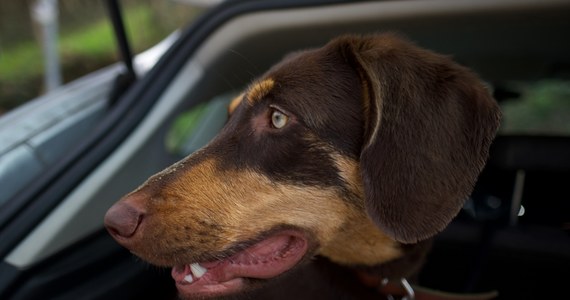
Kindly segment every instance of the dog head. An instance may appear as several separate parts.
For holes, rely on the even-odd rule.
[[[362,37],[346,36],[335,39],[322,48],[291,54],[253,83],[230,104],[230,117],[225,127],[207,146],[151,178],[112,207],[106,214],[105,223],[114,239],[151,264],[173,267],[172,274],[182,296],[212,296],[238,292],[257,282],[276,277],[316,255],[322,255],[337,263],[347,265],[376,265],[402,256],[401,245],[428,239],[446,226],[461,208],[486,160],[489,146],[498,127],[500,112],[495,102],[477,77],[448,58],[420,48],[397,36],[388,34]]]

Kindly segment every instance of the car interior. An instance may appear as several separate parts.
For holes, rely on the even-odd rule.
[[[523,106],[544,85],[556,86],[567,108],[570,103],[570,2],[549,0],[541,1],[514,0],[500,1],[230,1],[212,10],[183,32],[154,68],[130,88],[116,103],[108,104],[101,123],[112,121],[111,125],[95,124],[86,132],[99,136],[97,144],[85,144],[80,153],[103,150],[93,156],[81,155],[74,160],[76,167],[65,169],[71,179],[32,198],[53,200],[25,206],[36,221],[23,227],[24,217],[15,218],[16,223],[5,228],[29,228],[10,238],[10,249],[6,250],[0,269],[0,299],[125,299],[148,298],[167,299],[175,294],[169,270],[151,266],[139,260],[115,243],[103,228],[103,216],[111,205],[152,175],[205,145],[223,125],[227,117],[226,106],[235,94],[290,52],[320,46],[337,35],[395,32],[407,37],[422,47],[447,55],[478,73],[504,109],[504,123],[492,147],[490,159],[465,207],[445,231],[438,235],[419,278],[420,285],[452,292],[498,291],[501,299],[534,299],[563,294],[565,285],[570,277],[570,198],[567,185],[570,180],[570,130],[522,129],[510,125],[512,106]],[[567,114],[559,124],[567,124],[570,119]]]

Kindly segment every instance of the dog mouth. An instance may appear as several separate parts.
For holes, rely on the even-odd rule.
[[[268,279],[281,275],[296,266],[308,252],[309,244],[305,235],[297,231],[287,230],[270,235],[248,247],[220,260],[205,262],[199,262],[183,265],[173,266],[171,274],[182,297],[208,297],[219,296],[239,292],[247,288],[248,282],[254,279]]]

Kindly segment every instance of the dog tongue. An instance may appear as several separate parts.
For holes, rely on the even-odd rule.
[[[177,266],[172,269],[172,276],[176,282],[180,293],[186,295],[213,296],[237,292],[244,288],[246,278],[266,279],[274,277],[288,270],[298,263],[307,251],[308,247],[306,239],[298,233],[287,231],[271,236],[252,246],[231,256],[225,260],[191,265]]]

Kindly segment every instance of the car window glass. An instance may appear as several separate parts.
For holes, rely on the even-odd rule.
[[[64,84],[119,60],[115,38],[104,1],[70,0],[51,1],[34,0],[32,1],[0,1],[0,115],[46,92],[47,88],[44,77],[45,53],[46,37],[55,36],[59,69],[60,83]],[[141,0],[143,1],[120,0],[128,36],[133,52],[138,53],[153,46],[173,31],[190,22],[204,9],[177,1]],[[55,7],[46,6],[45,2],[53,2]],[[49,22],[50,18],[55,18],[55,22]]]
[[[226,123],[228,116],[228,106],[230,102],[237,94],[230,92],[215,97],[209,101],[198,105],[191,109],[180,113],[175,119],[166,136],[165,145],[168,152],[179,157],[183,157],[192,153],[207,144],[220,130]]]
[[[51,0],[35,0],[31,1],[0,1],[0,187],[0,207],[63,158],[80,144],[82,139],[88,136],[109,110],[109,99],[116,77],[123,71],[115,36],[109,16],[105,1]],[[166,47],[155,47],[166,40],[172,43],[172,33],[192,22],[205,9],[184,2],[151,0],[138,1],[130,0],[119,0],[130,46],[135,58],[135,68],[141,77],[156,61],[159,53],[165,51]]]
[[[501,103],[503,114],[503,121],[501,131],[502,134],[516,135],[537,135],[560,136],[570,136],[570,81],[559,79],[543,79],[538,81],[528,82],[511,82],[505,85],[505,99]]]

